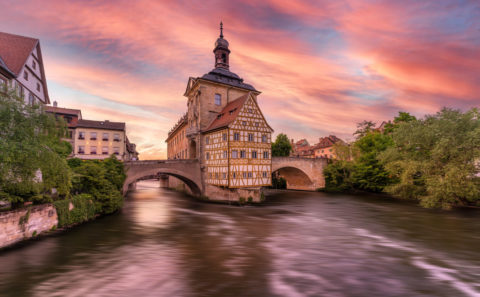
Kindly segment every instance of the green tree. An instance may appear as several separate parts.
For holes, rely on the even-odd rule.
[[[384,128],[384,134],[388,134],[392,133],[395,128],[399,126],[399,124],[404,123],[415,121],[417,120],[415,116],[413,116],[409,113],[400,111],[396,117],[394,118],[393,123],[391,122],[387,123]]]
[[[328,164],[324,170],[325,181],[326,183],[325,190],[330,191],[354,191],[359,190],[373,192],[382,192],[386,186],[393,181],[390,175],[383,165],[378,159],[379,154],[384,151],[389,147],[393,145],[393,140],[389,135],[383,134],[377,131],[370,131],[360,137],[352,144],[338,144],[335,148],[339,158]]]
[[[359,157],[355,161],[352,176],[353,182],[356,188],[363,190],[374,192],[381,192],[391,181],[389,174],[382,163],[379,162],[378,155],[389,147],[393,146],[393,139],[388,135],[382,134],[378,132],[370,132],[356,141],[355,146],[359,151]]]
[[[385,189],[390,193],[403,198],[419,199],[422,206],[448,208],[461,205],[480,205],[480,184],[478,175],[478,161],[480,157],[480,114],[476,108],[464,113],[458,110],[445,108],[436,114],[424,117],[425,119],[400,123],[392,134],[395,146],[388,148],[380,157],[382,162],[398,181]]]
[[[106,170],[105,174],[105,178],[111,182],[117,189],[117,190],[121,191],[123,187],[123,184],[126,178],[126,175],[124,169],[123,163],[117,159],[115,155],[112,154],[109,158],[104,159],[102,163],[103,166]]]
[[[275,142],[272,143],[272,156],[275,157],[284,157],[289,156],[292,149],[291,143],[286,134],[280,133],[276,138]]]
[[[79,162],[71,161],[72,169],[74,171],[73,186],[72,190],[73,194],[89,194],[93,197],[95,204],[97,213],[102,214],[109,214],[119,209],[123,204],[123,197],[121,193],[121,190],[125,177],[123,165],[120,161],[116,160],[115,155],[102,161],[94,160],[87,160]]]
[[[325,184],[325,190],[329,192],[348,192],[354,190],[354,184],[352,176],[354,162],[342,160],[332,161],[332,162],[328,164],[324,170]]]
[[[68,195],[71,185],[71,175],[64,156],[68,152],[68,146],[60,139],[66,135],[66,127],[63,122],[57,122],[54,117],[43,112],[40,105],[28,105],[13,91],[0,92],[0,199],[5,199],[11,201],[14,207],[26,201],[41,201],[43,196],[51,194],[52,189],[56,189],[56,194],[63,196]]]
[[[360,123],[357,124],[357,130],[352,134],[358,139],[373,131],[375,129],[376,123],[369,121],[365,120]]]

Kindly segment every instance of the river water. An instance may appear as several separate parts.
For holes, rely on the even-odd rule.
[[[411,204],[378,197],[367,197],[301,192],[284,192],[268,195],[266,205],[254,207],[240,207],[196,202],[180,193],[158,189],[155,182],[141,182],[136,191],[129,196],[122,212],[74,228],[65,233],[31,242],[23,246],[0,253],[0,296],[142,296],[166,296],[170,297],[193,296],[336,296],[480,296],[480,210],[444,211],[426,210]]]

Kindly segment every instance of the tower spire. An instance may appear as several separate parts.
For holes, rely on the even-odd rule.
[[[223,32],[223,23],[221,20],[220,25],[220,35],[217,39],[215,43],[214,53],[215,55],[215,68],[222,68],[228,70],[229,68],[229,55],[230,53],[228,40],[224,39]]]

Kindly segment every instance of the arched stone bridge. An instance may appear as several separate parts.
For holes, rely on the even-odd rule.
[[[198,160],[149,160],[147,161],[129,161],[124,163],[127,176],[123,188],[123,193],[126,193],[130,187],[138,181],[154,177],[159,178],[163,175],[173,176],[183,181],[191,190],[193,194],[198,195],[203,194],[204,190],[200,165]]]
[[[127,176],[123,188],[123,193],[126,193],[130,187],[140,180],[155,178],[160,178],[166,175],[176,177],[185,183],[189,187],[193,194],[198,196],[205,195],[206,187],[203,178],[200,162],[197,160],[150,160],[146,161],[130,161],[124,163]],[[324,187],[325,183],[323,174],[323,170],[327,163],[327,160],[322,158],[316,159],[293,157],[272,157],[272,172],[277,173],[287,180],[287,188],[289,189],[314,191],[318,188]]]
[[[273,173],[277,172],[280,176],[286,179],[287,183],[287,189],[301,190],[314,191],[319,188],[323,188],[325,185],[325,179],[322,171],[327,164],[327,159],[323,158],[312,158],[290,157],[272,157],[272,171]]]

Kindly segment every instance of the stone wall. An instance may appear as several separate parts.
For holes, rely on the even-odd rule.
[[[0,248],[2,248],[32,237],[57,227],[58,223],[58,216],[55,207],[51,204],[45,204],[43,205],[33,206],[28,208],[5,212],[0,213]]]
[[[262,188],[231,188],[233,189],[219,187],[207,184],[205,190],[205,195],[208,199],[212,201],[233,202],[239,202],[243,198],[245,202],[249,202],[248,200],[251,196],[253,202],[261,202],[261,198]]]
[[[247,203],[250,196],[253,202],[261,202],[261,198],[262,188],[235,188],[231,189],[219,187],[212,185],[206,184],[205,192],[204,197],[211,201],[219,201],[228,203],[231,202],[239,202],[243,198]],[[177,178],[170,176],[168,176],[168,188],[178,191],[193,195],[190,189],[184,182]],[[167,183],[163,182],[165,186]]]
[[[168,188],[172,189],[177,191],[184,192],[190,195],[194,195],[193,194],[191,190],[184,182],[177,178],[172,176],[169,176],[168,179]]]

